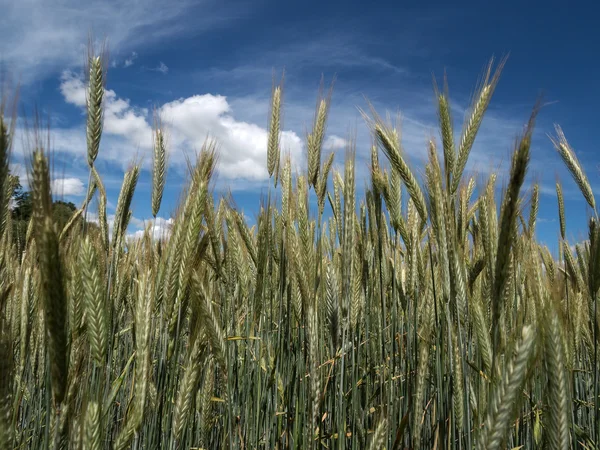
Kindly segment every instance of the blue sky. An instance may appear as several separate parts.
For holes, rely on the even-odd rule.
[[[221,150],[216,192],[232,190],[237,204],[252,218],[261,195],[266,192],[266,133],[268,104],[273,76],[285,69],[284,144],[300,167],[305,164],[304,135],[312,119],[321,74],[327,83],[336,75],[326,146],[336,152],[336,164],[343,164],[343,139],[356,132],[358,187],[367,181],[370,138],[358,108],[367,108],[367,97],[382,115],[388,110],[402,115],[403,144],[410,163],[421,174],[427,138],[438,134],[432,85],[432,74],[440,80],[447,70],[455,129],[459,133],[470,97],[489,58],[511,53],[470,158],[469,170],[475,170],[482,181],[491,170],[498,170],[504,185],[513,143],[541,91],[548,105],[541,112],[534,139],[529,179],[539,181],[542,192],[537,236],[553,248],[559,234],[554,183],[558,176],[563,183],[567,210],[567,232],[571,240],[584,238],[589,211],[547,136],[558,122],[586,170],[595,193],[600,191],[598,142],[592,134],[598,122],[597,105],[600,95],[597,81],[600,34],[595,19],[600,11],[590,2],[573,7],[565,3],[481,2],[454,4],[447,2],[376,2],[297,2],[137,1],[77,2],[73,0],[8,2],[0,0],[0,59],[3,71],[21,82],[20,112],[29,115],[37,106],[51,122],[55,176],[57,193],[79,204],[87,181],[82,66],[88,33],[108,38],[110,53],[107,87],[107,115],[98,164],[114,206],[124,170],[136,156],[145,164],[135,198],[131,232],[139,230],[150,216],[150,134],[152,106],[160,107],[171,129],[169,178],[160,216],[167,220],[176,205],[185,172],[185,158],[193,155],[208,133],[219,140]],[[13,168],[18,172],[26,147],[17,140]]]

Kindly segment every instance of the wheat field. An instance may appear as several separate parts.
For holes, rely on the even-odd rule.
[[[152,239],[166,181],[168,148],[160,120],[154,123],[151,208],[153,216],[142,239],[127,239],[132,202],[141,168],[134,163],[123,178],[112,233],[107,223],[107,193],[94,161],[101,152],[105,71],[102,54],[90,54],[87,66],[87,159],[90,173],[87,197],[65,226],[58,227],[52,216],[51,151],[41,138],[31,150],[29,173],[34,215],[22,237],[14,233],[10,203],[15,187],[9,168],[15,121],[5,100],[0,115],[0,449],[9,449],[427,449],[595,449],[600,433],[598,406],[598,293],[600,286],[600,230],[594,195],[583,169],[560,127],[547,143],[556,148],[574,179],[590,208],[589,239],[581,243],[567,242],[562,184],[556,184],[561,235],[558,258],[534,239],[540,187],[524,187],[538,103],[513,149],[510,171],[500,196],[495,173],[481,184],[466,171],[469,155],[505,62],[488,65],[463,125],[455,130],[447,87],[435,91],[442,149],[431,138],[423,178],[408,163],[400,141],[401,129],[372,110],[362,113],[374,140],[371,149],[358,149],[351,140],[338,170],[333,169],[334,154],[321,154],[332,96],[320,94],[306,145],[306,171],[297,172],[280,144],[284,84],[276,84],[272,91],[266,164],[270,178],[268,194],[256,209],[258,219],[253,227],[228,199],[214,196],[212,179],[218,159],[217,143],[208,140],[190,167],[190,175],[168,237]],[[370,179],[356,180],[355,154],[370,151]],[[90,210],[99,216],[97,225],[84,220]],[[355,186],[364,181],[368,184],[362,197]]]

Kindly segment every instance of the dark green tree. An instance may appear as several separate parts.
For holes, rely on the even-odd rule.
[[[18,177],[14,176],[15,180],[14,185],[15,187],[12,198],[12,209],[11,213],[13,226],[13,239],[20,254],[24,249],[26,238],[27,229],[32,216],[32,212],[33,206],[31,192],[23,189]],[[53,202],[53,218],[58,231],[62,230],[72,216],[77,211],[77,207],[74,203],[61,200],[57,200]]]
[[[53,208],[52,210],[54,222],[56,223],[58,230],[62,230],[67,223],[70,219],[73,214],[77,209],[76,205],[71,202],[67,202],[60,200],[56,200],[58,201],[53,202]]]

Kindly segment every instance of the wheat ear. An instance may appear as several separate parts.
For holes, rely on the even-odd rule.
[[[550,138],[580,189],[584,197],[593,210],[595,211],[595,200],[591,186],[573,150],[570,146],[560,126],[556,125],[557,138],[550,137]]]

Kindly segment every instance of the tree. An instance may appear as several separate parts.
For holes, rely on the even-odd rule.
[[[76,212],[77,208],[72,202],[66,202],[59,200],[54,202],[52,211],[53,215],[53,218],[58,230],[62,230],[67,223],[70,219],[72,215]]]
[[[12,216],[13,220],[22,220],[27,221],[31,218],[33,206],[32,202],[31,193],[28,191],[24,191],[18,176],[13,176],[16,178],[15,185],[16,186],[13,195],[13,202],[14,206],[12,210]]]
[[[13,186],[15,186],[12,197],[12,209],[11,213],[13,232],[12,231],[13,241],[17,248],[18,254],[20,255],[24,249],[25,245],[27,229],[32,213],[33,208],[31,195],[29,191],[24,191],[18,176],[13,176],[14,180]]]
[[[11,214],[13,225],[13,240],[17,246],[19,255],[24,249],[26,238],[27,229],[33,213],[33,204],[31,192],[23,189],[18,176],[12,176],[15,178],[14,183],[15,188],[13,192],[12,201],[13,206]],[[52,213],[56,229],[60,232],[71,218],[73,214],[78,210],[74,203],[60,200],[53,201]]]

